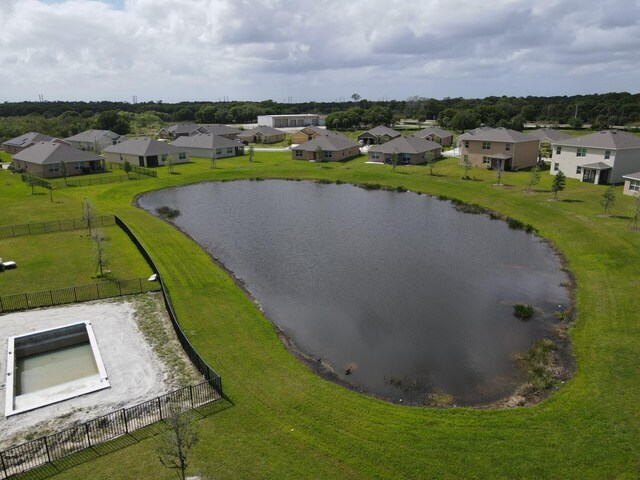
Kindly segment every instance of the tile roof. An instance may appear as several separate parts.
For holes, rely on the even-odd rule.
[[[93,161],[102,160],[101,157],[92,152],[80,150],[63,143],[59,143],[47,141],[41,141],[15,154],[13,159],[35,164],[45,165],[46,164],[57,164],[63,161],[68,162]]]

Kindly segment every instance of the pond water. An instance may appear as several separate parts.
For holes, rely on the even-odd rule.
[[[153,192],[138,199],[140,206],[154,213],[157,207],[166,205],[182,212],[173,221],[240,278],[271,320],[289,336],[300,351],[358,389],[395,401],[420,404],[431,393],[453,395],[456,404],[484,404],[509,396],[520,381],[512,354],[528,350],[534,341],[548,335],[556,311],[567,309],[569,298],[559,260],[547,243],[522,231],[510,230],[505,222],[458,211],[448,202],[417,194],[366,190],[349,185],[270,180],[206,183]],[[521,322],[512,315],[515,303],[529,303],[537,308],[533,320]]]

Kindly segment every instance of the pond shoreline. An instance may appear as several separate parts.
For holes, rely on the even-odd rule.
[[[490,219],[505,221],[510,228],[525,230],[550,247],[560,263],[560,269],[568,280],[561,285],[567,289],[569,301],[561,322],[548,330],[544,337],[553,341],[556,347],[553,357],[556,366],[554,378],[558,383],[554,388],[523,397],[516,392],[527,382],[518,383],[512,393],[498,400],[486,403],[456,403],[455,401],[415,402],[392,398],[376,394],[342,377],[328,364],[321,359],[314,358],[299,347],[290,335],[276,324],[267,314],[258,300],[254,297],[245,281],[239,277],[211,252],[206,249],[190,234],[169,219],[141,207],[139,199],[151,191],[136,196],[133,203],[137,207],[148,212],[169,224],[196,243],[233,281],[258,308],[264,318],[271,323],[277,336],[290,353],[310,370],[320,377],[352,391],[393,404],[414,406],[443,408],[460,406],[478,409],[500,409],[534,405],[549,397],[567,381],[572,378],[575,370],[575,363],[568,331],[575,318],[575,298],[576,284],[574,276],[568,267],[568,262],[560,250],[549,240],[539,235],[531,225],[526,225],[514,220],[516,227],[512,226],[512,218],[490,209],[474,204],[443,196],[435,196],[425,192],[411,191],[401,187],[388,187],[377,184],[355,184],[340,181],[334,182],[323,180],[305,180],[288,178],[279,180],[325,184],[338,184],[349,185],[367,190],[382,190],[416,194],[433,198],[442,201],[449,201],[457,211],[464,213],[488,215]],[[221,181],[207,180],[186,185],[187,186],[212,183],[223,183],[231,181],[255,181],[268,180],[264,178],[225,180]],[[181,185],[152,191],[180,189],[186,186]]]

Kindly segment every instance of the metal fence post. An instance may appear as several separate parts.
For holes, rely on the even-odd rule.
[[[52,290],[49,290],[50,296],[51,305],[54,305],[53,297],[52,292]]]
[[[193,386],[191,385],[189,385],[190,393],[191,404],[191,408],[194,408],[193,389]]]
[[[29,308],[29,304],[28,297],[27,293],[24,294],[25,299],[26,307]]]
[[[88,422],[84,424],[85,426],[85,430],[89,447],[92,447],[89,430],[89,424]]]
[[[160,397],[158,397],[157,401],[160,415],[160,419],[162,420],[163,418],[161,402]]]
[[[8,479],[9,475],[4,461],[4,457],[1,451],[0,454],[0,464],[4,473],[4,477]]]
[[[127,417],[127,409],[123,407],[122,412],[124,420],[125,427],[125,431],[127,434],[129,433]]]
[[[51,459],[49,448],[47,440],[47,436],[43,437],[44,442],[47,456],[48,461],[50,464],[52,460]]]

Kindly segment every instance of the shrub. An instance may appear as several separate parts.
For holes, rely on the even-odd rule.
[[[519,319],[524,321],[529,320],[533,317],[535,311],[533,306],[526,304],[516,304],[514,307],[514,316]]]
[[[156,209],[157,213],[166,218],[172,219],[180,215],[180,211],[176,209],[173,209],[167,206],[161,206]]]
[[[525,226],[526,225],[522,222],[518,220],[512,218],[508,218],[507,221],[509,228],[517,230],[524,230]]]
[[[377,183],[375,184],[364,183],[366,184],[361,184],[361,187],[365,189],[366,190],[380,190],[382,187],[383,186]]]
[[[556,346],[550,339],[540,339],[534,343],[528,352],[516,354],[515,358],[520,368],[526,376],[528,384],[527,387],[528,393],[535,393],[549,389],[555,386],[557,380],[554,375],[554,368],[555,360],[554,353]]]

